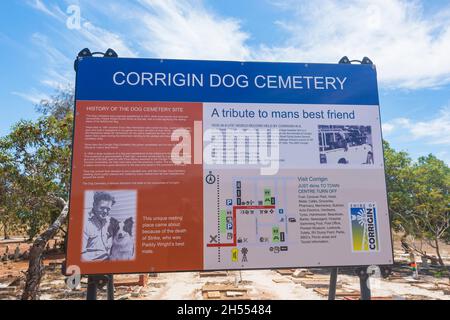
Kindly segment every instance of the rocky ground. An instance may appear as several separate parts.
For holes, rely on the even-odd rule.
[[[284,269],[282,270],[257,270],[241,271],[164,273],[140,275],[118,275],[114,276],[115,288],[115,299],[234,299],[287,299],[327,299],[330,273],[330,269]],[[450,300],[450,292],[449,269],[431,265],[426,268],[419,262],[419,278],[413,278],[409,265],[409,256],[396,246],[395,253],[395,264],[388,279],[377,275],[371,277],[370,283],[373,299],[437,299]],[[77,288],[71,290],[66,283],[66,278],[60,273],[64,256],[52,241],[47,249],[45,261],[45,275],[42,282],[40,299],[86,299],[87,278],[83,276]],[[16,249],[18,242],[0,243],[0,257],[4,255],[7,246],[11,258],[0,263],[0,299],[19,299],[22,292],[28,263],[25,252],[30,245],[20,241],[19,249]],[[339,270],[337,290],[337,299],[353,300],[359,298],[359,279],[355,274],[353,268],[344,268]],[[99,288],[98,299],[106,299],[106,288]],[[446,265],[450,265],[450,258],[446,247],[444,253]]]

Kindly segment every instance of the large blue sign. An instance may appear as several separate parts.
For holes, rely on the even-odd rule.
[[[379,105],[377,86],[375,65],[330,64],[245,62],[213,61],[107,58],[80,58],[78,64],[76,100],[131,101],[216,102],[267,103],[331,104]]]
[[[386,190],[376,69],[374,65],[244,62],[142,59],[88,57],[77,60],[76,97],[67,264],[78,267],[82,274],[100,274],[243,269],[378,265],[393,264],[391,233]]]

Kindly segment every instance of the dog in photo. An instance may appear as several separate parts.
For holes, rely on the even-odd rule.
[[[130,260],[134,259],[135,252],[133,230],[134,222],[132,217],[127,218],[123,222],[118,220],[113,217],[111,217],[108,228],[108,233],[111,238],[112,236],[112,241],[109,260]]]

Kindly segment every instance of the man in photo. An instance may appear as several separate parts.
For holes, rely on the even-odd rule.
[[[111,239],[108,233],[109,214],[115,202],[114,197],[109,193],[100,191],[94,193],[92,210],[88,213],[89,217],[85,222],[83,233],[82,259],[85,261],[100,261],[108,259],[111,246]]]

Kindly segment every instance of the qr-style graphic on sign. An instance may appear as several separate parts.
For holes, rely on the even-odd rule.
[[[351,222],[352,248],[353,252],[379,252],[377,219],[377,213],[376,204],[371,202],[366,203],[350,203],[349,207]]]

